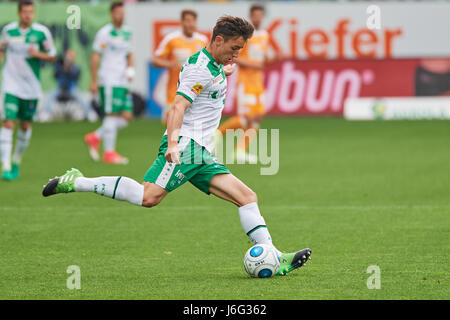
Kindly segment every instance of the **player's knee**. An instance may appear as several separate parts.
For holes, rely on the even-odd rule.
[[[125,112],[121,114],[121,117],[127,121],[128,122],[130,122],[131,121],[133,117],[132,113],[126,112]]]
[[[242,206],[250,203],[257,202],[258,200],[257,195],[254,191],[250,190],[243,195],[243,199],[241,200],[241,204]]]
[[[8,129],[14,129],[14,121],[9,119],[7,119],[2,122],[2,126]]]
[[[161,198],[160,197],[152,196],[147,196],[143,198],[142,206],[150,208],[155,206],[159,204],[161,202]]]
[[[21,123],[20,121],[20,126],[21,130],[26,131],[30,129],[31,127],[31,122],[26,121],[22,121]]]

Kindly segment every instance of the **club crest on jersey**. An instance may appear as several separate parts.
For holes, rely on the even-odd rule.
[[[30,43],[34,43],[38,41],[38,38],[34,35],[30,35],[28,39],[28,40]]]
[[[203,88],[203,86],[201,84],[197,83],[192,87],[191,91],[197,95],[197,96],[202,92]]]

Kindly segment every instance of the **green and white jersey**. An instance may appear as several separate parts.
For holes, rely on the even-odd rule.
[[[38,23],[34,23],[27,29],[21,29],[18,22],[13,22],[4,27],[1,34],[0,45],[0,49],[6,51],[6,60],[2,75],[2,91],[10,94],[25,100],[38,99],[41,95],[40,72],[40,59],[29,57],[29,50],[31,46],[40,51],[45,52],[53,56],[57,55],[53,40],[48,28]]]
[[[179,135],[189,137],[211,152],[213,148],[213,141],[215,132],[220,122],[221,116],[225,101],[225,97],[227,89],[227,80],[223,70],[223,65],[217,63],[208,51],[205,48],[190,57],[183,66],[180,72],[178,85],[177,94],[183,96],[192,103],[185,112],[181,129]]]
[[[99,78],[99,85],[104,86],[121,87],[128,88],[128,81],[126,75],[126,71],[128,64],[127,56],[132,52],[131,39],[132,34],[129,28],[123,25],[121,29],[117,29],[110,23],[101,28],[97,33],[93,45],[93,50],[101,54],[101,63],[98,74]]]

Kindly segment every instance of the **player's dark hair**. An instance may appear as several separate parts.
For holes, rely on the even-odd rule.
[[[124,5],[122,1],[113,1],[110,6],[110,12],[112,12],[115,8],[119,7],[123,7]]]
[[[32,0],[22,0],[18,1],[18,11],[20,12],[23,6],[30,6],[30,5],[34,6],[34,4]]]
[[[194,19],[197,19],[197,15],[196,11],[189,9],[185,9],[181,11],[181,20],[185,20],[184,19],[186,15],[190,15],[194,17]]]
[[[265,14],[265,7],[263,5],[259,4],[253,4],[250,8],[249,12],[250,12],[251,15],[254,11],[258,11],[259,10],[264,12]]]
[[[214,42],[216,37],[219,35],[223,37],[226,41],[232,38],[236,38],[242,36],[246,42],[253,34],[254,28],[249,22],[244,19],[237,17],[230,16],[226,15],[221,17],[217,20],[216,24],[213,30],[212,39],[211,41]]]

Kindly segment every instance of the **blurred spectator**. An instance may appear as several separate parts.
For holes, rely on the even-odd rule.
[[[54,76],[57,81],[57,88],[56,88],[48,94],[45,105],[40,117],[40,121],[49,121],[52,117],[52,112],[57,102],[64,103],[72,101],[76,101],[84,112],[84,116],[90,121],[96,121],[98,117],[96,112],[91,107],[80,95],[78,88],[78,83],[80,76],[81,70],[75,63],[76,55],[74,51],[68,48],[63,57],[58,58],[54,65]]]

